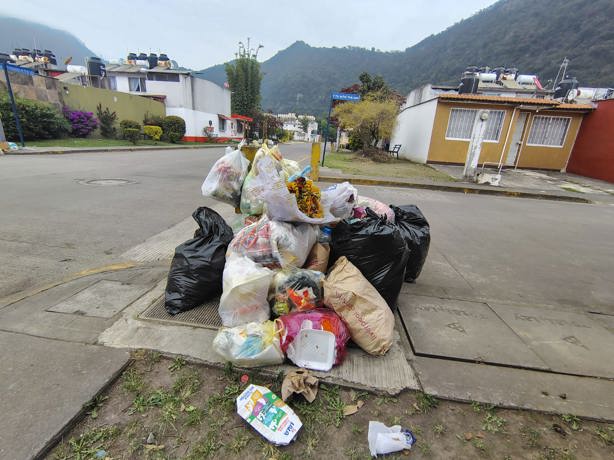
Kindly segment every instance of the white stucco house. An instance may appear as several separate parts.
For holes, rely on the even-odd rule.
[[[315,120],[315,117],[311,115],[298,115],[294,113],[288,113],[284,114],[277,114],[276,117],[283,122],[283,130],[293,132],[293,139],[299,141],[313,142],[317,141],[318,136],[317,132],[318,128],[318,124]],[[303,117],[310,121],[309,122],[306,133],[303,129],[300,120]]]
[[[183,141],[194,142],[203,142],[208,139],[215,138],[223,141],[231,139],[240,140],[243,136],[246,117],[236,116],[231,113],[231,91],[207,80],[195,76],[189,71],[169,68],[168,64],[151,66],[145,61],[136,61],[132,60],[127,63],[106,65],[107,85],[109,89],[152,98],[163,102],[166,106],[166,114],[179,116],[186,121],[186,133]]]

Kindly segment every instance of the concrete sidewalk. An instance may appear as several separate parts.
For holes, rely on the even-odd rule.
[[[601,203],[614,204],[614,195],[607,193],[579,193],[563,190],[543,190],[538,187],[518,186],[505,186],[499,187],[459,181],[455,182],[446,182],[436,181],[420,178],[403,178],[344,174],[339,170],[323,167],[320,171],[320,181],[337,183],[339,182],[348,181],[356,185],[367,185],[389,187],[403,187],[469,194],[477,194],[548,200],[573,202],[578,203]]]

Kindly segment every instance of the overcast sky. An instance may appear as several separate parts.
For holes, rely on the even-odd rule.
[[[239,42],[250,36],[253,45],[263,44],[258,60],[265,60],[300,39],[313,46],[333,46],[342,47],[348,45],[385,50],[402,50],[433,34],[437,33],[495,2],[491,0],[329,0],[294,1],[270,0],[108,0],[104,1],[46,0],[1,0],[0,13],[43,23],[53,27],[68,30],[80,39],[92,50],[105,59],[125,57],[128,52],[164,52],[181,65],[195,69],[201,69],[233,59]]]

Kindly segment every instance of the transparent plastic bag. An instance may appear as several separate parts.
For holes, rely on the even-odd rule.
[[[302,311],[311,310],[322,306],[323,294],[322,284],[324,279],[324,274],[320,272],[306,269],[282,270],[274,275],[269,292],[269,298],[273,303],[272,309],[274,314],[279,315],[286,314],[292,311]]]
[[[240,204],[242,186],[248,172],[249,162],[242,153],[239,145],[238,149],[228,152],[215,162],[205,179],[201,187],[202,195],[210,197],[229,204],[236,207]]]
[[[318,227],[308,224],[294,224],[283,222],[272,221],[265,215],[256,222],[244,228],[237,233],[231,242],[228,249],[228,256],[234,254],[243,255],[264,266],[270,268],[302,267],[317,239]]]
[[[348,182],[345,182],[333,185],[327,188],[323,193],[329,195],[330,203],[330,211],[332,215],[341,219],[347,218],[352,215],[352,211],[357,201],[358,197],[357,189]]]
[[[280,316],[279,320],[283,323],[284,328],[281,334],[281,343],[282,351],[286,354],[288,349],[302,329],[306,328],[331,332],[335,335],[335,355],[334,364],[337,365],[343,361],[346,353],[346,345],[350,338],[350,335],[347,327],[339,316],[333,311],[329,309],[321,308],[303,312],[299,311]]]
[[[221,328],[213,341],[213,348],[220,356],[238,366],[245,367],[252,367],[281,364],[284,360],[284,355],[281,349],[279,334],[281,325],[273,321],[267,321],[260,323],[253,322],[232,328]]]
[[[270,316],[270,309],[267,299],[268,290],[273,275],[272,271],[257,264],[248,257],[233,255],[227,259],[223,274],[223,290],[218,311],[224,326],[232,327],[251,322],[262,322],[268,320]]]
[[[251,168],[244,181],[240,199],[240,209],[243,214],[258,215],[263,214],[264,207],[263,194],[267,187],[267,177],[273,174],[279,177],[282,170],[281,155],[276,147],[270,149],[264,144],[256,153],[252,162]],[[286,167],[292,169],[290,163],[286,163]],[[266,177],[260,177],[264,173]],[[265,167],[268,171],[263,171]],[[268,161],[263,162],[264,158]],[[271,168],[270,172],[268,168]]]

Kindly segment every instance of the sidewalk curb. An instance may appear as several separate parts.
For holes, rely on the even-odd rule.
[[[62,427],[58,431],[33,457],[34,460],[41,460],[45,458],[75,426],[87,416],[88,405],[83,405],[81,409]],[[92,398],[90,402],[107,391],[112,385],[116,383],[123,373],[135,360],[130,356],[127,360],[125,364],[115,371],[115,373],[103,384]],[[130,350],[125,350],[129,353],[130,353]]]
[[[360,185],[377,185],[393,187],[398,187],[422,189],[469,194],[477,194],[537,199],[543,200],[562,201],[589,204],[594,203],[591,200],[580,197],[561,195],[545,194],[505,189],[478,188],[466,185],[452,185],[421,183],[411,183],[386,179],[364,178],[333,176],[320,176],[318,181],[327,182],[341,182],[346,181]]]
[[[130,152],[139,151],[162,150],[176,150],[193,149],[214,148],[225,147],[232,144],[219,143],[221,144],[208,144],[196,145],[166,146],[120,147],[114,148],[110,147],[98,148],[79,148],[68,150],[48,150],[32,152],[32,151],[25,152],[13,151],[5,152],[4,155],[12,155],[16,156],[31,155],[54,155],[78,153]]]

